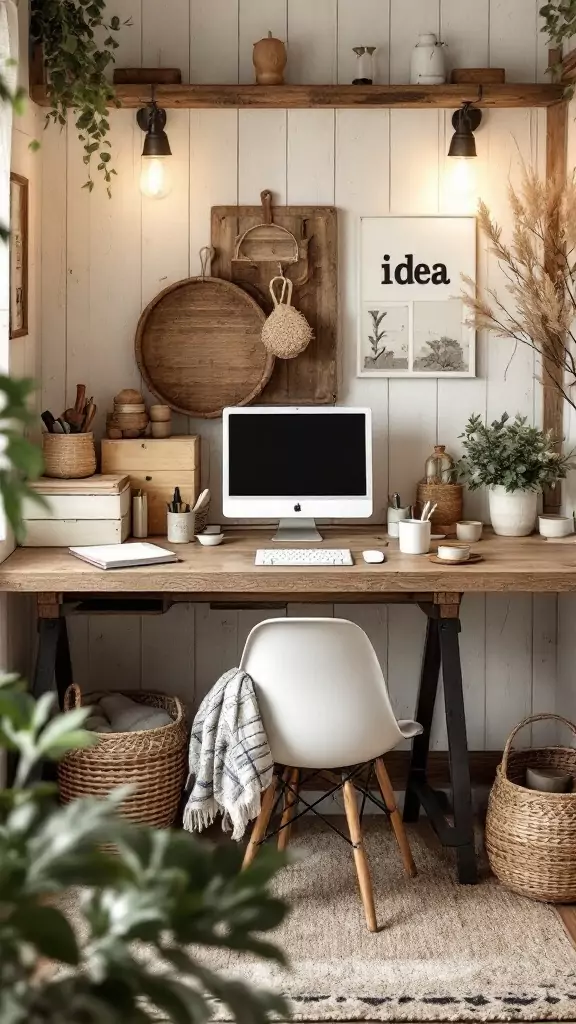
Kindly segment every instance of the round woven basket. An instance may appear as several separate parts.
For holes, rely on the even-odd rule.
[[[421,512],[425,504],[429,501],[437,506],[431,517],[431,522],[436,531],[447,533],[455,532],[455,524],[462,519],[463,511],[463,484],[433,483],[419,482],[417,490],[417,509]]]
[[[538,792],[525,787],[526,767],[559,769],[576,777],[576,749],[560,747],[533,748],[512,750],[511,745],[518,731],[532,722],[551,719],[563,722],[576,736],[576,726],[565,718],[552,714],[541,714],[528,717],[513,730],[506,744],[490,796],[485,831],[486,846],[492,871],[504,885],[522,895],[545,902],[576,903],[576,792],[557,794]]]
[[[178,698],[155,693],[131,692],[124,694],[136,702],[167,711],[173,720],[171,724],[148,730],[97,734],[100,740],[96,746],[71,752],[61,761],[58,768],[58,779],[61,801],[66,803],[80,797],[91,796],[102,797],[123,784],[133,784],[134,790],[122,806],[122,814],[134,821],[160,828],[167,828],[173,825],[177,815],[186,773],[188,731],[184,707]],[[65,710],[96,701],[101,694],[90,694],[83,699],[77,685],[68,688],[65,697]]]
[[[89,432],[73,434],[58,434],[46,433],[42,434],[44,465],[44,474],[49,477],[67,479],[77,479],[89,477],[96,472],[96,456],[93,433]]]
[[[293,359],[306,349],[313,337],[313,332],[305,317],[291,305],[291,301],[293,286],[292,281],[283,277],[274,277],[270,283],[270,291],[274,305],[274,309],[266,321],[262,329],[262,341],[266,349],[276,357],[284,359]],[[281,298],[277,298],[274,288],[277,282],[282,282]]]

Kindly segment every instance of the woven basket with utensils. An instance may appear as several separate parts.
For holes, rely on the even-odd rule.
[[[576,748],[559,746],[513,750],[512,743],[519,730],[533,722],[553,719],[565,724],[576,736],[576,725],[556,714],[538,714],[525,719],[510,733],[490,796],[486,825],[486,846],[492,870],[503,884],[522,895],[541,901],[564,903],[576,902],[576,792],[556,793],[542,792],[526,788],[526,768],[559,770],[576,778]]]
[[[62,802],[67,803],[76,798],[90,796],[103,797],[118,786],[131,784],[135,789],[122,805],[122,814],[138,823],[164,828],[172,826],[176,818],[186,774],[187,752],[187,730],[185,709],[178,698],[155,693],[131,692],[124,694],[133,701],[164,710],[173,718],[171,723],[157,728],[128,732],[98,733],[98,745],[74,751],[63,759],[58,768],[58,780]],[[65,710],[95,703],[102,694],[92,694],[82,697],[78,686],[72,685],[65,694]]]

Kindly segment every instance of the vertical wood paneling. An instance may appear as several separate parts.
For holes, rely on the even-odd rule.
[[[272,35],[286,42],[287,38],[287,0],[240,0],[239,13],[239,82],[244,83],[250,83],[255,81],[255,73],[253,63],[253,45],[271,31]]]
[[[338,9],[338,83],[351,83],[356,73],[357,57],[352,48],[361,45],[377,46],[377,50],[373,56],[374,68],[374,82],[385,83],[390,80],[390,0],[357,0],[353,3],[340,3]]]
[[[121,29],[117,35],[118,49],[114,51],[115,63],[116,67],[140,67],[142,63],[142,10],[143,0],[115,0],[113,13],[119,17],[122,24]],[[110,65],[107,72],[111,78],[114,65]],[[108,34],[105,29],[102,34]]]
[[[241,110],[239,114],[238,135],[238,191],[240,204],[260,204],[260,192],[266,188],[272,190],[275,204],[286,204],[286,196],[287,112],[282,110]]]
[[[373,414],[374,496],[375,521],[382,522],[388,487],[388,381],[384,379],[370,380],[356,378],[356,353],[358,306],[358,291],[357,287],[359,218],[367,214],[387,214],[389,209],[389,111],[359,111],[337,110],[336,115],[336,132],[335,199],[339,212],[339,269],[340,291],[341,368],[340,399],[346,405],[370,405]]]
[[[490,67],[505,67],[508,81],[523,82],[532,82],[536,80],[537,31],[538,23],[537,11],[541,4],[535,0],[490,0]]]
[[[313,5],[307,0],[288,0],[288,62],[286,76],[288,82],[331,84],[337,81],[337,0],[314,0]]]
[[[391,0],[390,35],[391,42],[390,51],[390,83],[408,83],[410,79],[410,56],[419,34],[432,32],[438,34],[440,30],[440,0]]]
[[[532,689],[532,713],[554,712],[556,708],[558,677],[558,597],[552,594],[533,595],[533,666]],[[534,745],[552,744],[558,741],[558,730],[554,722],[534,723],[532,737]]]
[[[181,697],[189,707],[193,706],[195,689],[194,678],[195,662],[194,658],[195,636],[195,606],[191,604],[176,604],[165,614],[158,616],[147,615],[141,617],[142,655],[142,690],[158,691]]]
[[[474,4],[465,4],[460,0],[441,0],[440,21],[441,40],[446,44],[446,60],[448,68],[469,68],[489,66],[489,10],[490,0],[475,0]]]
[[[576,687],[575,683],[576,649],[576,594],[563,594],[559,601],[558,631],[559,635],[558,660],[558,671],[556,695],[556,711],[571,721],[576,723]],[[558,737],[564,744],[566,735],[565,727],[559,727]],[[569,739],[570,745],[574,745],[574,739]]]
[[[287,144],[287,204],[292,205],[330,205],[334,203],[334,166],[335,112],[330,110],[289,110],[287,116],[288,139]]]
[[[239,0],[190,0],[190,81],[197,84],[213,83],[230,84],[238,82],[238,34]]]
[[[237,665],[238,657],[238,612],[213,610],[207,604],[196,604],[195,609],[195,669],[194,673],[195,683],[194,706],[196,710],[203,698],[220,676],[224,672]]]
[[[530,714],[532,695],[532,637],[531,633],[532,599],[530,595],[499,595],[489,595],[486,610],[486,748],[491,749],[501,749],[510,731],[521,719]]]
[[[45,131],[42,140],[42,267],[41,271],[42,289],[42,408],[61,411],[65,408],[66,372],[66,218],[68,175],[67,146],[66,129],[62,130],[53,126]]]
[[[83,186],[86,180],[86,169],[82,161],[83,152],[73,127],[67,133],[67,209],[66,213],[67,235],[66,339],[64,394],[64,408],[73,397],[73,385],[78,382],[85,382],[90,390],[92,380],[88,375],[86,344],[90,325],[91,229],[91,205],[89,193]],[[46,262],[46,249],[47,241],[46,236],[43,242]],[[46,373],[46,359],[43,359],[43,373]],[[100,395],[97,401],[102,409]]]
[[[122,615],[96,615],[89,617],[88,624],[89,648],[89,689],[93,692],[100,690],[141,690],[142,667],[141,646],[141,617],[136,615]]]
[[[190,113],[185,110],[169,111],[169,120],[167,126],[172,154],[168,168],[172,184],[171,193],[160,201],[142,196],[142,307],[149,303],[160,290],[189,275],[190,257],[190,229],[189,206],[190,182]]]
[[[183,83],[189,81],[190,63],[190,0],[170,0],[169,10],[157,0],[142,0],[142,64],[146,67],[175,67],[181,70]]]

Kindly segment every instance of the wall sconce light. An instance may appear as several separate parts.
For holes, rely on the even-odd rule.
[[[149,105],[139,110],[137,116],[137,122],[142,131],[146,133],[142,154],[142,168],[140,182],[140,188],[143,195],[155,199],[161,199],[168,195],[171,189],[169,170],[167,159],[172,155],[168,138],[165,129],[167,118],[166,111],[158,106],[154,99]]]
[[[452,118],[452,123],[455,130],[447,156],[464,159],[476,158],[477,154],[474,133],[480,125],[482,118],[482,111],[467,102],[459,110],[455,112]]]

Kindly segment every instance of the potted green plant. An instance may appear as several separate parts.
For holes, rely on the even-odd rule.
[[[486,426],[479,415],[472,414],[461,437],[464,454],[457,466],[458,476],[473,490],[488,487],[491,524],[495,532],[503,536],[525,536],[532,532],[536,519],[538,496],[544,486],[554,487],[557,481],[566,477],[568,470],[574,468],[571,453],[564,455],[559,449],[560,444],[549,433],[528,424],[526,418],[517,414],[513,421],[506,413]]]

